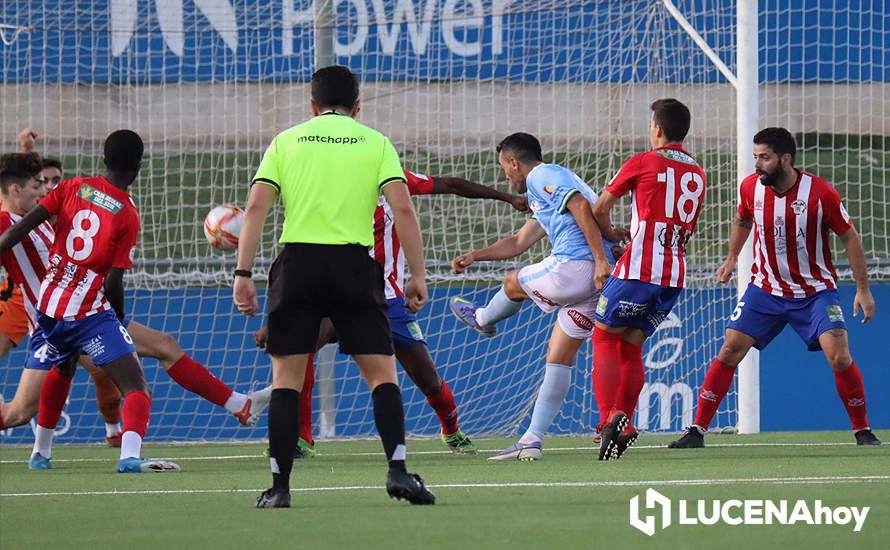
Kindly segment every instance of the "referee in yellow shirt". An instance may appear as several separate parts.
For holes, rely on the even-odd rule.
[[[280,241],[284,246],[269,272],[267,349],[272,361],[273,388],[269,410],[269,445],[274,485],[257,499],[257,508],[290,507],[289,482],[299,430],[299,390],[303,384],[308,355],[314,351],[321,318],[330,317],[336,329],[342,352],[353,355],[372,393],[375,422],[389,463],[387,494],[417,504],[435,504],[435,498],[418,475],[407,473],[403,401],[398,385],[381,268],[367,253],[373,243],[372,218],[381,191],[390,205],[412,277],[404,290],[407,304],[418,310],[428,301],[420,230],[396,151],[386,136],[354,120],[360,109],[358,79],[347,67],[331,66],[317,70],[311,78],[311,106],[314,117],[277,135],[266,151],[252,183],[240,236],[233,292],[235,305],[242,313],[253,316],[260,309],[251,272],[264,222],[271,207],[279,197],[286,211]]]

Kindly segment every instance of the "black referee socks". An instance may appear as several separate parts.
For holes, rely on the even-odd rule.
[[[297,446],[299,435],[299,414],[300,392],[292,389],[272,389],[268,416],[270,461],[273,474],[273,488],[288,491],[291,471],[294,459],[294,450]]]
[[[402,397],[399,387],[393,383],[385,383],[377,386],[372,393],[375,423],[383,445],[390,468],[405,472],[405,457],[406,453],[405,440],[405,421]]]

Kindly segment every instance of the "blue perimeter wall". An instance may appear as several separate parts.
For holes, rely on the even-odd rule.
[[[191,354],[236,389],[245,389],[253,380],[270,381],[268,357],[255,349],[250,335],[262,323],[260,318],[247,319],[235,313],[229,289],[159,291],[160,297],[144,291],[129,295],[128,302],[136,307],[132,318],[174,334],[186,351],[199,350]],[[515,362],[520,351],[499,341],[483,339],[454,320],[445,310],[448,297],[442,289],[433,289],[431,305],[419,319],[430,337],[429,344],[444,377],[449,380],[456,395],[484,388],[485,397],[477,404],[479,410],[464,416],[470,426],[480,421],[489,425],[500,409],[500,401],[519,394],[523,385],[531,396],[541,379],[540,361]],[[849,429],[849,422],[834,388],[834,378],[822,353],[810,353],[789,327],[761,355],[761,426],[763,431]],[[156,361],[146,361],[146,376],[155,389],[150,439],[156,441],[170,440],[260,438],[266,435],[265,420],[253,429],[241,428],[219,409],[171,383]],[[880,314],[865,326],[849,317],[855,288],[848,286],[840,288],[848,323],[853,354],[865,378],[870,421],[875,428],[890,428],[890,373],[886,339],[890,331],[890,316],[886,313],[890,298],[890,284],[873,287]],[[339,360],[336,369],[338,401],[337,434],[343,436],[373,434],[369,396],[353,364]],[[101,419],[94,406],[92,385],[80,368],[70,396],[78,410],[70,410],[70,427],[58,442],[95,442],[101,431]],[[589,432],[595,406],[589,383],[589,362],[580,358],[566,408],[553,433]],[[647,381],[671,385],[679,381],[693,388],[693,404],[707,367],[713,358],[704,351],[690,351],[664,369],[647,369]],[[409,381],[403,383],[406,399],[413,403],[406,411],[408,432],[431,434],[430,414],[422,397]],[[9,400],[13,396],[26,351],[24,344],[7,357],[0,368],[0,394]],[[505,323],[539,324],[539,337],[522,339],[522,348],[544,350],[551,318],[544,318],[528,303],[516,318]],[[657,332],[649,344],[657,346],[661,338],[684,337],[683,324],[692,330],[711,321],[708,310],[689,303],[684,311],[700,311],[699,318],[682,320],[681,327]],[[4,432],[0,443],[31,443],[31,431],[25,427]],[[679,399],[674,396],[668,432],[684,428],[679,413]],[[666,429],[658,423],[658,402],[653,400],[650,412],[649,429]],[[486,369],[472,369],[474,357],[486,356]],[[715,298],[689,293],[685,299],[697,301]],[[476,299],[483,300],[494,289],[477,291]],[[181,314],[170,314],[172,302],[183,309]],[[720,291],[727,300],[733,292],[728,288]]]

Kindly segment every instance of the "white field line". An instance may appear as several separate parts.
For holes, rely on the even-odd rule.
[[[612,481],[566,482],[472,483],[440,484],[429,485],[430,488],[463,488],[476,489],[525,488],[578,488],[601,487],[686,486],[744,484],[821,484],[860,483],[882,481],[890,481],[890,476],[825,476],[821,477],[784,477],[672,480],[644,480]],[[142,495],[254,493],[262,492],[261,488],[243,488],[241,489],[184,489],[64,492],[14,493],[0,493],[0,497],[32,497]],[[367,485],[343,486],[299,488],[292,489],[293,492],[324,492],[341,491],[384,490],[383,486]]]
[[[816,443],[743,443],[721,444],[710,444],[705,448],[786,447],[836,447],[855,446],[855,443],[839,442],[820,442]],[[184,461],[240,460],[258,458],[260,454],[251,454],[184,457],[180,456],[154,457]],[[329,457],[366,456],[379,456],[381,452],[361,452],[347,453],[327,452],[320,450],[319,456]],[[105,462],[113,459],[107,458],[90,457],[92,458],[77,458],[73,459],[53,458],[53,463],[66,463]],[[552,452],[593,451],[600,447],[588,446],[566,447],[545,447],[545,451]],[[409,451],[408,455],[452,455],[450,451],[445,449],[432,451]],[[667,449],[666,445],[642,445],[633,447],[633,451]],[[28,461],[25,459],[18,460],[0,460],[0,464],[20,464]],[[503,449],[480,449],[479,454],[493,454],[499,452]],[[23,446],[23,456],[28,456],[28,453]]]

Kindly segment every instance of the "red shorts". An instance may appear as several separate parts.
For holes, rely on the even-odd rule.
[[[29,331],[29,326],[28,317],[25,309],[22,292],[17,285],[9,299],[5,301],[0,301],[0,333],[4,334],[10,340],[17,346]]]

